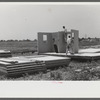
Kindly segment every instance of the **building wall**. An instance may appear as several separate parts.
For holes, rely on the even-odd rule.
[[[53,53],[55,51],[54,48],[54,44],[56,44],[58,49],[58,53],[59,52],[59,48],[58,39],[58,32],[54,32],[53,34],[52,32],[52,40],[55,39],[55,42],[53,42]]]
[[[53,48],[52,35],[51,33],[43,33],[39,32],[38,35],[38,53],[44,53],[49,52],[53,52]],[[46,35],[47,39],[47,40],[44,39],[43,41],[43,37],[45,37]]]
[[[78,53],[79,47],[79,31],[77,30],[71,30],[72,33],[74,33],[74,40],[73,49],[74,53]]]
[[[60,53],[64,53],[66,50],[66,44],[64,40],[64,32],[59,32],[49,33],[45,33],[39,32],[38,35],[38,53],[43,53],[50,52],[54,52],[54,46],[53,39],[55,39],[55,44],[56,44],[58,48],[58,52]],[[47,41],[43,41],[43,35],[47,35]]]
[[[66,51],[66,43],[64,37],[64,33],[62,30],[62,32],[48,33],[39,32],[38,35],[38,53],[55,52],[54,51],[54,44],[53,39],[55,39],[55,42],[58,48],[58,52],[61,53],[65,53]],[[74,53],[78,53],[79,46],[78,41],[78,36],[79,38],[78,34],[79,36],[79,31],[75,30],[70,30],[72,31],[67,33],[72,35],[70,36],[72,36],[73,33],[74,37],[73,38],[74,42],[73,47],[72,45],[73,51]]]
[[[58,38],[59,50],[60,53],[65,53],[66,51],[66,43],[64,37],[64,32],[58,32]]]

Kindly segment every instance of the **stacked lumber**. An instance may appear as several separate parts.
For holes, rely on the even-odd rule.
[[[24,62],[20,61],[22,62],[14,61],[10,61],[9,59],[9,61],[6,59],[1,59],[0,62],[0,73],[4,74],[8,76],[15,75],[21,75],[21,74],[34,72],[41,71],[45,71],[46,70],[45,63],[42,61],[22,61]]]
[[[40,61],[41,61],[41,58],[44,62],[45,61],[46,68],[52,68],[53,67],[65,65],[68,66],[70,62],[70,58],[66,57],[52,56],[42,55],[39,57],[33,59]]]
[[[51,56],[43,55],[37,55],[33,56],[23,56],[17,57],[1,58],[0,61],[0,75],[1,73],[6,75],[9,76],[13,75],[15,76],[20,75],[26,73],[33,73],[39,71],[46,71],[48,67],[49,68],[50,68],[62,65],[68,65],[70,61],[70,58],[66,57]]]
[[[2,50],[0,50],[0,57],[12,57],[12,55],[10,51]]]

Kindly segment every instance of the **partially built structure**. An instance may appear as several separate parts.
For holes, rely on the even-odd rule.
[[[49,32],[39,32],[38,35],[38,53],[41,54],[41,53],[54,52],[55,51],[54,48],[54,39],[55,41],[56,46],[57,44],[58,53],[65,53],[66,51],[66,43],[64,37],[64,31],[60,31],[62,32],[51,32],[53,33]],[[73,43],[73,47],[72,45],[73,51],[74,53],[78,53],[79,47],[78,43],[79,44],[78,42],[79,32],[78,30],[72,30],[67,32],[67,37],[69,34],[72,38],[74,42]]]
[[[79,35],[79,31],[77,30],[73,30],[72,28],[72,30],[67,32],[67,36],[69,36],[70,35],[73,40],[74,41],[72,46],[73,50],[73,54],[67,55],[66,54],[66,43],[64,38],[64,34],[66,34],[62,31],[58,32],[40,32],[36,35],[38,35],[38,55],[28,56],[10,57],[12,56],[10,52],[2,52],[0,54],[4,58],[0,58],[0,74],[4,74],[8,76],[16,76],[21,74],[28,73],[32,72],[33,73],[37,71],[45,71],[49,68],[56,67],[64,65],[68,66],[70,62],[70,59],[74,59],[73,58],[77,60],[81,59],[85,60],[84,59],[94,60],[92,59],[100,59],[100,49],[98,48],[97,48],[79,49],[79,40],[78,42]],[[55,43],[57,47],[57,51],[56,53],[54,47]],[[8,58],[5,58],[6,53],[9,55]],[[3,55],[4,53],[4,57]]]

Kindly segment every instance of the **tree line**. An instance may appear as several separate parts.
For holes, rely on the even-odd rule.
[[[0,40],[0,42],[24,42],[24,41],[28,42],[32,41],[36,42],[38,40],[36,39],[32,40],[28,39],[19,40],[15,39],[17,40],[10,39],[8,40]]]

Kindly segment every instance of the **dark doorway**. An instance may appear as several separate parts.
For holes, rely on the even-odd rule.
[[[53,40],[54,50],[57,54],[58,52],[58,48],[56,43],[55,42],[55,38],[53,38]]]
[[[54,44],[54,49],[57,54],[58,52],[58,48],[56,44]]]

